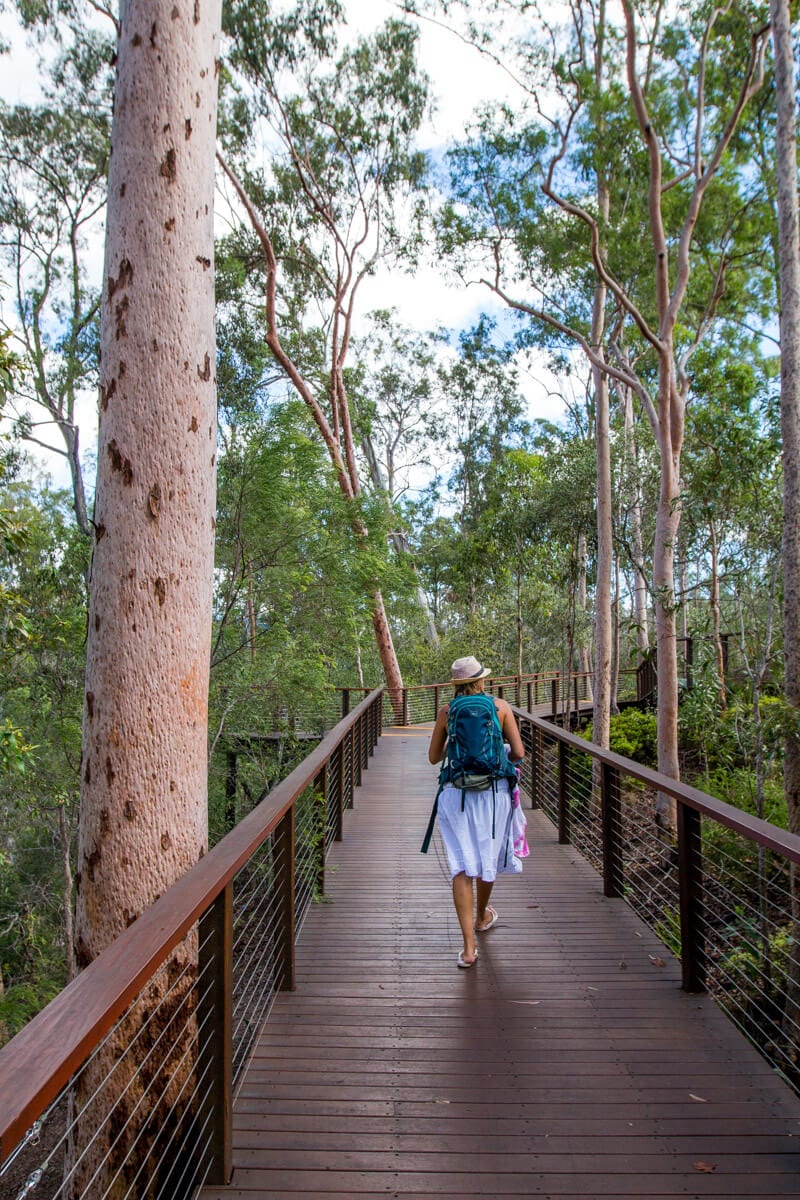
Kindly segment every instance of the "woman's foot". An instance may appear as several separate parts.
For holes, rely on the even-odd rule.
[[[499,918],[499,914],[491,905],[487,905],[484,916],[483,921],[476,923],[475,928],[477,932],[484,932],[491,928],[496,923]]]
[[[477,961],[478,955],[477,947],[471,954],[466,951],[460,951],[457,958],[457,965],[461,968],[469,968]]]

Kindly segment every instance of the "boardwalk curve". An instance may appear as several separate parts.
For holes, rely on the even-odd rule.
[[[557,845],[553,827],[539,814],[528,814],[533,853],[522,877],[501,877],[493,897],[502,919],[480,942],[480,961],[470,972],[455,969],[460,940],[440,850],[418,853],[436,777],[425,756],[430,727],[389,729],[382,737],[346,822],[346,839],[333,847],[326,875],[327,902],[312,906],[298,941],[296,992],[279,993],[236,1098],[234,1113],[234,1173],[231,1187],[204,1189],[201,1200],[412,1196],[433,1198],[549,1196],[577,1200],[599,1197],[800,1197],[800,1102],[708,998],[680,992],[680,967],[622,901],[603,898],[600,879],[572,847]]]

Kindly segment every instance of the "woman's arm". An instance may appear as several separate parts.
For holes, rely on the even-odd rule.
[[[444,756],[444,751],[447,740],[447,726],[449,705],[445,705],[438,713],[431,738],[428,754],[429,760],[432,764],[440,763]]]
[[[510,758],[517,761],[523,759],[525,754],[523,742],[513,713],[509,705],[505,700],[496,697],[495,701],[503,735],[510,747]]]

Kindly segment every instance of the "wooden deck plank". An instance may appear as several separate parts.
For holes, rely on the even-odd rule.
[[[237,1096],[234,1114],[234,1176],[230,1188],[205,1188],[201,1200],[280,1200],[284,1198],[463,1197],[550,1196],[570,1200],[610,1197],[800,1196],[800,1102],[708,998],[682,994],[678,964],[621,901],[604,899],[598,876],[572,847],[560,847],[541,813],[528,817],[533,853],[522,877],[501,877],[493,896],[502,919],[480,942],[480,962],[468,972],[455,969],[460,940],[440,846],[421,857],[419,847],[434,789],[436,771],[426,763],[427,730],[394,728],[381,739],[327,871],[328,903],[312,907],[302,930],[297,951],[297,992],[279,994]]]

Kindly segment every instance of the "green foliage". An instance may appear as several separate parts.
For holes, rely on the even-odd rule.
[[[27,759],[35,747],[26,743],[21,730],[13,726],[9,718],[0,723],[0,775],[13,771],[21,775],[25,772]]]
[[[645,766],[652,767],[657,766],[657,725],[655,715],[629,706],[610,718],[609,749],[614,752],[631,759]],[[588,740],[592,739],[593,724],[589,723],[583,733]]]
[[[65,982],[63,978],[39,971],[33,981],[10,985],[0,996],[0,1043],[12,1037],[60,992]]]
[[[757,815],[757,782],[754,772],[749,768],[740,766],[733,768],[718,767],[711,772],[693,777],[693,785],[751,815]],[[786,803],[781,778],[772,777],[765,780],[763,818],[781,828],[788,828]],[[728,840],[728,848],[734,859],[740,857],[740,847],[734,834]],[[709,836],[712,841],[729,837],[722,828],[711,825]]]
[[[12,1030],[66,982],[64,927],[65,862],[72,857],[77,819],[84,667],[86,542],[76,529],[66,495],[15,481],[0,492],[0,505],[8,508],[25,531],[25,538],[9,557],[0,553],[0,588],[13,586],[22,632],[7,625],[1,634],[4,670],[0,698],[0,771],[6,765],[0,795],[0,962],[7,993],[3,1011]]]
[[[762,938],[757,922],[738,909],[726,933],[736,947],[722,958],[717,969],[722,985],[720,1000],[723,1006],[739,1013],[750,1002],[755,1002],[759,1010],[764,1006],[765,987],[773,1000],[783,997],[787,990],[788,976],[793,943],[791,926],[778,927],[766,939]]]
[[[20,377],[22,370],[22,361],[18,354],[11,349],[12,340],[14,335],[10,329],[2,329],[0,333],[0,414],[5,404],[15,387],[15,383]]]
[[[654,923],[654,931],[663,944],[667,947],[676,958],[680,958],[681,952],[681,942],[680,913],[677,909],[666,907],[663,911],[660,918]]]
[[[692,688],[683,695],[679,713],[679,738],[682,749],[687,753],[697,755],[706,770],[713,765],[732,766],[736,758],[735,729],[729,717],[725,717],[720,710],[719,687],[716,681],[707,674],[698,673]]]

